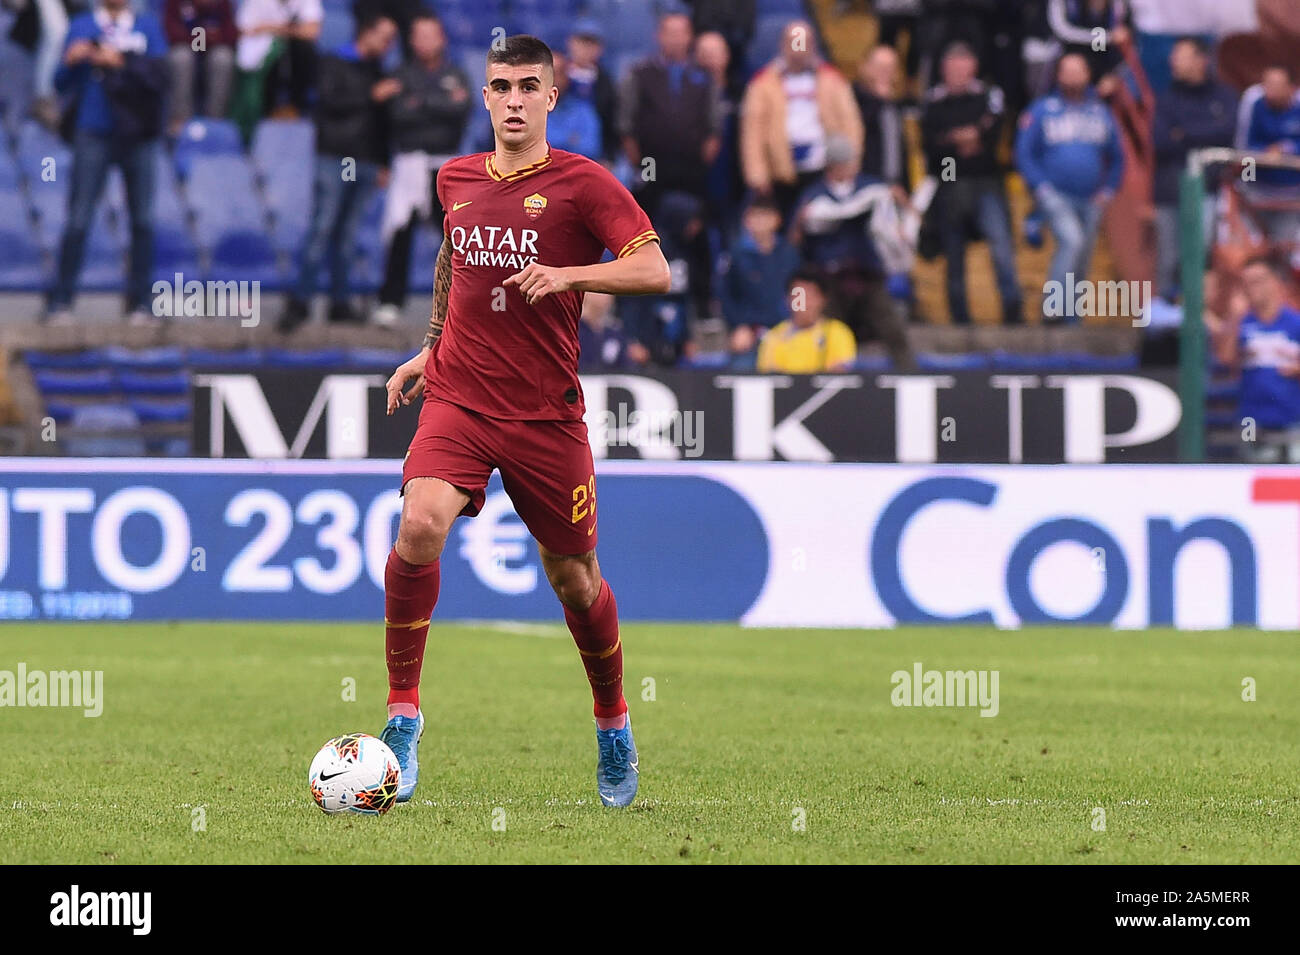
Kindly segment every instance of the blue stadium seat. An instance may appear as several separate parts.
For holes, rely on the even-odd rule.
[[[857,357],[852,365],[852,370],[866,373],[890,371],[893,367],[892,359],[888,355],[878,354],[868,354]]]
[[[1231,381],[1229,382],[1210,382],[1206,388],[1206,401],[1238,401],[1240,394],[1240,381]]]
[[[314,126],[309,120],[265,120],[258,124],[252,139],[250,157],[257,173],[263,182],[277,181],[285,177],[302,178],[305,170],[311,167],[314,154]]]
[[[7,142],[4,136],[0,134],[0,192],[17,190],[21,184],[22,175],[16,158],[10,153]]]
[[[183,401],[156,399],[130,399],[127,404],[137,416],[142,423],[183,423],[190,420],[191,408],[189,401]]]
[[[1139,367],[1139,357],[1135,354],[1111,355],[1098,355],[1086,353],[1062,353],[1066,360],[1066,365],[1069,370],[1087,372],[1116,372],[1134,370]]]
[[[34,291],[48,284],[46,261],[39,246],[30,207],[22,196],[15,191],[0,191],[0,288],[16,291]]]
[[[284,284],[285,278],[280,269],[278,255],[266,233],[247,230],[238,230],[224,233],[212,249],[211,267],[208,276],[209,280],[258,282],[263,290],[280,289]]]
[[[930,372],[946,372],[970,370],[986,370],[990,365],[989,356],[982,354],[917,353],[916,358],[918,370]]]
[[[264,168],[264,195],[270,219],[270,238],[273,246],[277,251],[293,253],[300,249],[308,228],[314,200],[313,191],[312,161],[309,156],[296,170],[286,164]]]
[[[68,145],[56,135],[30,119],[20,127],[17,142],[17,158],[20,168],[33,190],[39,185],[51,185],[56,182],[61,189],[68,180],[71,168],[72,152]],[[51,169],[55,176],[53,183],[47,183],[41,177],[46,168]],[[46,167],[46,159],[53,159],[53,166]]]
[[[77,369],[100,368],[105,362],[103,349],[84,349],[75,351],[55,352],[28,351],[23,354],[24,361],[31,370],[43,369]]]
[[[807,18],[807,13],[804,7],[804,0],[758,0],[756,5],[759,18],[781,16],[787,20]]]
[[[726,351],[710,351],[706,352],[700,352],[690,357],[682,359],[678,366],[684,369],[692,369],[715,370],[728,368],[731,364],[731,354]]]
[[[200,157],[243,156],[242,140],[238,127],[228,120],[205,118],[194,118],[184,126],[177,141],[173,158],[178,175],[183,179],[188,177],[194,161]]]
[[[777,56],[780,47],[782,34],[786,25],[793,17],[783,14],[771,14],[758,17],[753,37],[746,52],[747,64],[751,70],[755,70]]]
[[[355,347],[346,350],[345,363],[348,368],[360,370],[390,370],[403,363],[411,357],[410,352],[376,348]]]
[[[995,350],[989,355],[994,370],[1012,372],[1045,372],[1066,370],[1066,360],[1063,355],[1051,353],[1023,353],[1000,350]]]
[[[118,371],[179,371],[185,366],[185,353],[183,348],[172,346],[133,350],[119,346],[108,346],[100,354],[101,361]]]
[[[423,227],[417,229],[413,239],[410,269],[408,280],[408,287],[411,292],[428,294],[432,291],[433,275],[437,255],[442,242],[440,231]]]
[[[117,386],[112,372],[106,369],[61,369],[59,370],[34,370],[33,377],[38,389],[42,394],[65,395],[109,395],[116,392]]]
[[[260,231],[266,216],[254,184],[251,164],[241,155],[196,157],[192,162],[186,186],[186,195],[194,216],[196,238],[201,248],[212,250],[227,233]]]
[[[190,349],[187,358],[189,367],[195,370],[260,368],[265,364],[264,352],[257,347],[236,350]]]
[[[319,51],[323,54],[329,53],[353,40],[355,35],[355,21],[350,10],[345,9],[332,9],[327,12],[322,22],[320,36],[317,44]]]
[[[120,370],[115,375],[119,390],[126,395],[152,395],[183,396],[188,394],[190,382],[188,373],[183,371],[150,371]]]
[[[338,348],[307,351],[295,351],[286,349],[270,348],[265,352],[265,366],[271,368],[338,368],[346,363],[346,353],[344,349]]]
[[[144,437],[128,433],[140,427],[140,420],[133,410],[124,404],[114,403],[109,404],[91,404],[79,406],[72,412],[70,427],[82,433],[68,435],[61,440],[67,455],[88,457],[115,456],[143,456],[146,452]],[[111,432],[103,435],[94,432]]]

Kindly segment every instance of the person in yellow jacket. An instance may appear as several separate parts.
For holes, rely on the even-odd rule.
[[[846,370],[857,357],[857,346],[853,333],[843,321],[823,315],[827,297],[820,281],[813,273],[802,271],[794,273],[788,284],[791,317],[766,332],[760,343],[757,361],[757,371],[793,374],[806,374]]]

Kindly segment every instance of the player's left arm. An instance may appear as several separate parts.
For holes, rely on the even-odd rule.
[[[648,294],[666,294],[671,286],[670,269],[657,241],[648,241],[623,256],[603,263],[582,266],[556,267],[532,263],[503,281],[505,286],[517,285],[528,304],[533,305],[549,294],[567,291],[598,292],[627,295]]]

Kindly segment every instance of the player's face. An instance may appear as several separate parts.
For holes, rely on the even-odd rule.
[[[491,63],[488,67],[488,81],[483,90],[484,102],[489,111],[495,135],[499,142],[513,146],[523,146],[545,137],[547,113],[554,107],[558,94],[554,85],[552,71],[540,64],[530,65],[512,65]]]

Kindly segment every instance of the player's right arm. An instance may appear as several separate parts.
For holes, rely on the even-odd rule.
[[[445,324],[452,277],[452,243],[444,239],[436,261],[434,275],[433,302],[429,327],[421,351],[415,356],[397,368],[387,384],[387,414],[391,415],[400,406],[410,404],[419,393],[423,385],[423,372],[433,346],[441,334]],[[411,378],[417,379],[409,389],[404,388],[406,383]]]

